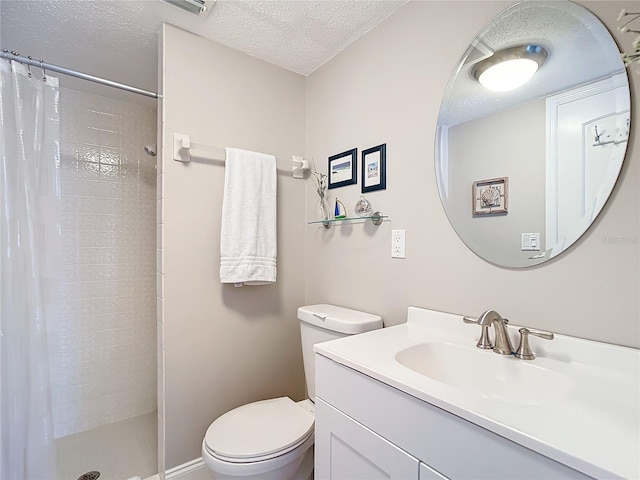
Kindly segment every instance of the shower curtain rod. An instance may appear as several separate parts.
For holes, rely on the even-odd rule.
[[[51,71],[101,84],[133,93],[142,95],[153,98],[159,98],[158,94],[154,92],[145,90],[139,88],[102,78],[69,69],[46,63],[40,60],[35,60],[29,57],[25,57],[16,52],[11,52],[6,49],[0,52],[0,57],[5,59],[17,61],[17,62],[41,68],[46,71]]]

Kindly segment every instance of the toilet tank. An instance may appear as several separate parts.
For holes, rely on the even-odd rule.
[[[382,328],[383,324],[381,316],[334,305],[324,304],[308,305],[298,308],[298,318],[300,322],[300,328],[304,368],[308,394],[310,399],[315,402],[315,367],[313,345],[318,343]]]

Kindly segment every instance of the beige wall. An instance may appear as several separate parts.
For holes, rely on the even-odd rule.
[[[306,230],[307,302],[325,301],[382,314],[387,326],[404,322],[408,304],[474,316],[492,307],[515,323],[581,337],[640,347],[639,276],[639,208],[640,174],[637,160],[640,147],[640,137],[632,134],[627,159],[613,195],[593,227],[570,250],[554,260],[532,269],[512,270],[496,267],[475,256],[458,238],[445,216],[438,196],[434,172],[434,136],[440,101],[451,72],[475,34],[511,2],[454,2],[411,2],[307,79],[307,155],[326,171],[326,157],[350,148],[362,149],[387,142],[387,189],[367,195],[373,206],[391,217],[379,228],[358,224],[324,230],[310,225]],[[586,2],[613,32],[622,6],[632,11],[637,2]],[[390,258],[391,229],[406,229],[406,260]],[[360,184],[332,190],[351,209],[360,193]],[[314,192],[308,187],[307,218],[315,216]],[[638,75],[632,78],[632,105],[639,104]],[[631,35],[616,34],[630,52]]]
[[[166,469],[199,457],[205,430],[215,418],[230,409],[248,402],[282,395],[297,399],[304,399],[304,382],[296,308],[304,303],[304,181],[292,179],[290,174],[278,174],[278,279],[275,285],[236,288],[219,282],[219,239],[224,166],[219,163],[195,163],[184,165],[171,160],[171,145],[173,132],[190,135],[192,142],[219,147],[231,146],[276,155],[279,169],[291,169],[291,155],[303,155],[305,148],[305,78],[170,26],[164,26],[162,172],[159,178],[161,200],[160,237],[160,306],[164,339],[164,404],[161,408],[165,418]]]

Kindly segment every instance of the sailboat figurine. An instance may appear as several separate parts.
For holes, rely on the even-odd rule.
[[[346,209],[344,205],[340,200],[336,198],[334,214],[334,218],[337,219],[342,219],[346,218]]]

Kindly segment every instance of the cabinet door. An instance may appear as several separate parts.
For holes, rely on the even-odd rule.
[[[378,435],[316,397],[315,412],[315,480],[373,480],[382,479],[405,480],[419,480],[419,461]]]

